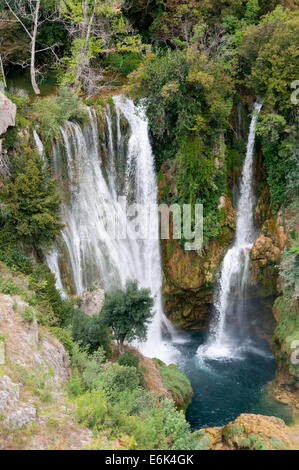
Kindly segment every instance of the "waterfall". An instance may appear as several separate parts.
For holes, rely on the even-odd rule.
[[[247,146],[247,150],[242,172],[239,197],[237,207],[237,219],[235,239],[233,245],[226,254],[222,264],[218,286],[214,301],[214,307],[215,315],[211,325],[209,337],[206,343],[198,348],[198,354],[201,358],[206,357],[214,359],[235,357],[238,353],[238,349],[242,346],[242,342],[246,336],[246,322],[245,293],[250,261],[250,252],[256,236],[253,218],[253,192],[252,187],[254,147],[257,121],[262,104],[256,102],[250,126]]]
[[[36,130],[34,128],[33,133],[33,138],[37,149],[42,161],[42,168],[45,169],[47,164],[47,162],[43,144]]]
[[[149,288],[155,300],[154,308],[155,314],[149,328],[147,341],[139,346],[144,354],[159,357],[167,362],[170,353],[161,333],[163,323],[167,325],[162,306],[162,280],[160,247],[158,233],[159,226],[157,207],[157,185],[153,155],[149,138],[148,124],[143,106],[135,106],[131,100],[121,95],[113,97],[115,112],[114,117],[109,107],[106,111],[106,163],[102,148],[103,142],[99,140],[99,133],[96,112],[89,109],[88,123],[82,128],[79,124],[66,121],[60,130],[60,139],[52,143],[52,164],[53,172],[62,193],[61,215],[64,226],[62,233],[63,246],[58,246],[47,257],[49,267],[54,273],[58,284],[63,289],[63,276],[60,271],[61,259],[66,260],[72,277],[73,289],[78,296],[94,283],[99,281],[105,290],[125,285],[126,280],[136,279],[141,287]],[[116,229],[120,234],[133,217],[128,218],[124,205],[131,202],[145,205],[152,208],[150,221],[145,228],[149,230],[153,236],[145,239],[136,239],[129,237],[118,238],[111,236],[111,227],[116,219]],[[112,118],[117,122],[113,127]],[[126,122],[126,131],[122,128]],[[122,202],[117,198],[122,195]],[[107,206],[109,210],[103,210]]]

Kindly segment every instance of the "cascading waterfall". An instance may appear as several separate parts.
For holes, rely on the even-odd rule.
[[[64,225],[62,232],[63,246],[53,250],[47,256],[48,266],[55,274],[58,288],[63,289],[62,275],[60,268],[62,252],[66,253],[67,263],[70,268],[75,293],[80,296],[84,290],[99,280],[103,288],[107,289],[124,284],[129,279],[136,279],[142,287],[150,288],[152,295],[155,299],[155,314],[149,328],[147,341],[139,346],[145,355],[160,357],[168,363],[170,350],[162,338],[162,324],[169,324],[163,313],[161,291],[162,281],[160,247],[158,233],[159,225],[157,207],[157,185],[154,167],[154,160],[149,139],[148,124],[143,106],[136,107],[130,99],[120,95],[113,98],[116,113],[116,139],[113,131],[111,110],[107,108],[106,118],[107,130],[107,164],[103,165],[96,114],[94,110],[89,110],[89,122],[82,129],[78,123],[66,121],[60,130],[61,140],[53,141],[52,150],[52,165],[54,174],[63,194],[61,208],[62,221]],[[126,202],[142,204],[152,208],[150,226],[146,227],[151,235],[150,239],[119,238],[112,237],[109,230],[115,221],[119,232],[130,222],[122,203],[117,199],[121,194]],[[125,119],[128,129],[126,137],[120,121]],[[123,152],[125,156],[123,164],[117,165],[117,160]],[[108,211],[103,211],[103,207],[109,207]]]
[[[249,133],[246,156],[243,166],[240,189],[240,194],[237,206],[237,220],[235,240],[233,245],[226,254],[222,264],[219,282],[214,303],[215,316],[211,326],[210,334],[207,343],[198,348],[198,355],[201,359],[205,357],[215,359],[236,357],[239,347],[246,336],[246,326],[245,292],[250,260],[250,252],[256,236],[253,219],[253,195],[252,184],[254,147],[257,121],[262,104],[255,102]],[[227,329],[229,320],[233,324]]]

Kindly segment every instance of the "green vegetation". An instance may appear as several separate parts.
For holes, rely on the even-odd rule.
[[[104,323],[112,330],[114,339],[118,342],[120,353],[123,353],[123,347],[124,341],[131,342],[136,339],[142,340],[146,339],[147,326],[152,316],[152,312],[153,300],[150,296],[150,291],[147,289],[139,289],[136,281],[127,281],[125,290],[117,289],[105,293],[105,302],[101,313]]]
[[[87,112],[77,94],[72,89],[65,87],[61,87],[56,95],[45,98],[45,99],[36,101],[34,108],[36,113],[42,134],[46,142],[52,138],[58,136],[60,127],[63,121],[69,120],[81,123],[81,124],[85,122],[87,118]]]
[[[178,409],[186,410],[186,409],[190,402],[192,397],[192,388],[190,382],[188,378],[175,364],[171,364],[168,366],[159,359],[154,359],[161,375],[165,388],[168,390],[172,397],[178,405]]]
[[[75,340],[84,348],[90,352],[96,351],[101,345],[104,349],[107,357],[111,354],[111,340],[109,332],[102,317],[97,315],[90,316],[86,316],[82,311],[78,310],[74,312],[72,319],[72,334]]]
[[[61,227],[59,212],[59,206],[60,200],[53,180],[43,173],[40,159],[35,151],[28,149],[24,149],[24,154],[15,160],[11,170],[10,176],[5,179],[3,184],[0,189],[0,202],[2,206],[1,222],[2,228],[1,239],[9,241],[13,240],[18,241],[23,241],[25,244],[37,247],[41,243],[50,243],[60,231]]]
[[[147,289],[139,289],[136,282],[128,282],[124,290],[116,289],[107,293],[101,315],[86,316],[75,299],[64,300],[56,289],[54,277],[44,263],[44,253],[61,233],[60,197],[48,166],[33,149],[32,130],[37,129],[45,147],[46,159],[50,159],[51,142],[59,139],[59,128],[66,119],[83,126],[88,118],[87,106],[97,106],[99,122],[104,115],[106,105],[113,102],[105,88],[122,84],[132,99],[144,99],[149,122],[156,169],[159,173],[160,201],[169,204],[203,203],[204,209],[204,252],[212,239],[221,244],[229,238],[225,208],[218,209],[220,196],[231,196],[232,185],[243,163],[248,122],[243,122],[242,115],[250,115],[253,100],[263,100],[257,131],[258,187],[269,188],[270,206],[264,210],[277,214],[298,212],[298,88],[295,81],[299,79],[298,41],[299,25],[298,2],[277,0],[143,0],[121,1],[41,0],[36,41],[35,69],[55,76],[58,87],[45,97],[30,99],[29,95],[10,89],[6,94],[17,106],[16,127],[10,127],[2,137],[0,200],[0,293],[20,297],[29,305],[19,312],[26,324],[36,320],[60,340],[71,356],[72,370],[68,387],[69,397],[77,403],[76,419],[93,430],[94,439],[89,448],[150,449],[206,449],[211,445],[207,433],[192,434],[182,412],[178,411],[173,400],[159,399],[146,390],[139,356],[132,352],[124,353],[124,341],[145,340],[154,302]],[[278,324],[274,333],[273,349],[279,362],[279,370],[286,374],[292,386],[298,379],[298,368],[290,361],[294,342],[298,340],[298,291],[299,261],[298,238],[294,224],[279,268],[281,293],[273,305]],[[16,65],[30,63],[30,40],[24,28],[31,28],[32,18],[23,18],[30,10],[17,8],[20,2],[0,0],[1,17],[0,74],[2,81],[9,71],[18,72]],[[186,390],[191,392],[189,380],[174,365],[168,366],[157,360],[156,364],[166,389],[183,410],[186,406]],[[228,425],[222,435],[236,447],[246,449],[283,448],[282,444],[274,438],[260,439],[253,435],[245,435],[240,427]],[[42,403],[51,402],[52,396],[42,382],[19,370],[20,378],[32,387]],[[165,250],[168,261],[175,248],[170,241]],[[12,15],[7,3],[22,17],[23,24]],[[120,354],[117,360],[113,340],[118,343]],[[176,294],[185,292],[178,284]]]
[[[135,352],[129,351],[131,352],[124,353],[120,355],[118,359],[118,363],[121,365],[133,367],[138,368],[138,365],[140,361],[140,359],[137,354],[133,353]]]
[[[183,412],[177,411],[172,400],[160,399],[143,389],[140,383],[140,376],[135,367],[103,362],[101,354],[99,360],[97,354],[89,355],[85,352],[75,349],[72,359],[73,371],[69,386],[70,395],[75,398],[78,406],[77,417],[78,421],[92,428],[95,438],[88,448],[97,449],[107,448],[112,450],[117,443],[122,442],[121,448],[126,449],[196,449],[198,445],[198,439],[191,434],[189,426],[186,422]],[[106,445],[102,440],[105,434]]]

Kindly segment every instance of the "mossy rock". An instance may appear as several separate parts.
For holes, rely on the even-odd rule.
[[[228,424],[222,428],[222,441],[226,448],[241,450],[286,450],[292,448],[292,443],[289,438],[287,426],[285,425],[284,421],[279,418],[252,414],[241,414],[235,421]]]
[[[188,406],[190,404],[193,393],[190,381],[186,375],[174,364],[167,365],[159,359],[155,358],[154,360],[162,378],[163,384],[165,388],[169,393],[176,404],[178,409],[185,410]]]

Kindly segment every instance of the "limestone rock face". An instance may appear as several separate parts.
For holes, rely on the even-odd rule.
[[[263,225],[259,236],[256,240],[252,248],[250,256],[251,260],[249,280],[249,284],[254,287],[255,287],[257,295],[264,297],[276,294],[277,288],[278,273],[277,268],[281,260],[282,253],[286,245],[288,238],[287,230],[281,220],[268,213],[268,217],[265,221]],[[259,209],[258,214],[265,211],[263,209]]]
[[[4,134],[7,130],[9,126],[15,126],[16,109],[16,105],[10,100],[0,91],[0,135]],[[1,139],[0,141],[0,153],[1,151]]]
[[[105,293],[103,289],[99,286],[97,284],[94,289],[89,291],[88,290],[84,292],[83,293],[81,297],[82,302],[81,307],[86,314],[89,315],[99,314],[101,311],[104,303],[105,297]]]
[[[68,355],[61,343],[47,331],[40,327],[35,319],[30,323],[23,320],[21,314],[28,305],[18,296],[12,297],[8,295],[0,294],[0,325],[1,333],[6,335],[6,361],[17,363],[20,367],[28,369],[37,370],[47,374],[50,366],[55,373],[53,379],[53,383],[64,383],[68,378],[68,373],[67,368],[69,364],[69,360]]]
[[[139,356],[140,361],[139,365],[142,372],[147,390],[151,391],[160,397],[164,397],[169,399],[173,399],[178,409],[182,410],[186,410],[191,401],[193,391],[188,377],[174,364],[167,365],[162,361],[156,358],[152,359],[144,356],[138,351],[134,350],[135,354]],[[127,347],[128,351],[133,349]]]
[[[252,414],[242,414],[237,418],[223,427],[211,428],[207,428],[196,432],[200,443],[204,444],[206,449],[219,450],[289,450],[297,448],[297,444],[291,435],[290,430],[281,419],[274,417]]]
[[[2,358],[0,378],[0,449],[44,449],[48,448],[67,449],[80,449],[89,443],[92,437],[91,431],[76,423],[74,404],[69,402],[65,388],[69,375],[69,357],[62,344],[51,334],[47,328],[39,324],[36,319],[28,321],[24,315],[24,311],[28,304],[18,295],[11,296],[0,293],[0,324],[1,344],[4,344],[5,353]],[[55,432],[53,432],[53,423],[55,423]]]

